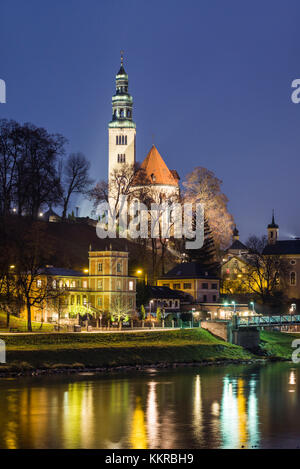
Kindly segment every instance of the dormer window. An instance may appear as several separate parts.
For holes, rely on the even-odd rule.
[[[151,175],[152,182],[155,182],[156,180],[156,178],[153,172]]]

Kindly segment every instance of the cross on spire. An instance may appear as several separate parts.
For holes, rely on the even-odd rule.
[[[120,51],[121,59],[121,66],[123,66],[124,54],[124,50],[122,50]]]

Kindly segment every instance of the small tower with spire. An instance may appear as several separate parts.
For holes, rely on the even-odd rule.
[[[274,210],[273,208],[272,217],[272,221],[268,226],[267,231],[268,229],[268,243],[270,244],[274,244],[277,242],[278,238],[279,230],[279,226],[275,223],[275,219]]]
[[[233,231],[233,241],[238,241],[240,237],[239,234],[239,230],[237,228],[235,224],[235,227]]]
[[[120,170],[124,164],[130,165],[134,165],[136,160],[136,125],[133,120],[133,99],[128,90],[128,76],[124,68],[124,60],[123,51],[121,51],[121,65],[116,77],[116,91],[112,99],[112,119],[109,123],[109,153],[108,176],[108,181],[110,182],[112,173],[115,169]]]

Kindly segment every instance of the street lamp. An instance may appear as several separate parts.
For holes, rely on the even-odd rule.
[[[232,301],[232,303],[234,310],[234,316],[236,313],[236,305],[235,301]]]
[[[154,301],[152,300],[150,300],[150,318],[151,320],[152,306],[152,305]]]
[[[136,272],[136,274],[138,277],[142,277],[143,275],[143,271],[142,269],[138,269]],[[145,272],[144,279],[144,283],[147,284],[147,272]]]
[[[253,315],[254,313],[254,302],[250,302],[250,306],[251,304]]]

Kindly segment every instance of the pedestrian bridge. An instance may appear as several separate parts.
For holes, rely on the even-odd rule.
[[[237,317],[236,319],[238,328],[243,327],[267,327],[274,326],[293,325],[300,324],[300,315],[273,315],[271,316],[255,316]]]

